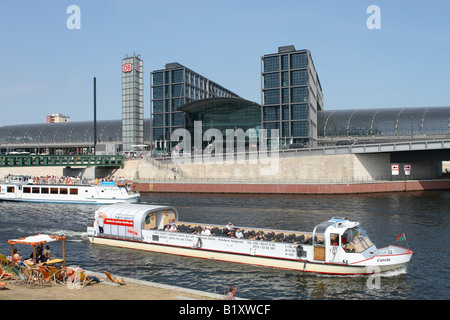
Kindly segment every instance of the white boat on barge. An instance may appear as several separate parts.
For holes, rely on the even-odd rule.
[[[98,204],[137,203],[140,198],[139,194],[131,191],[128,187],[122,186],[118,186],[113,182],[102,182],[98,184],[83,184],[70,180],[66,183],[49,183],[43,184],[26,176],[12,176],[7,178],[4,182],[0,183],[0,200],[8,201],[27,202],[59,203],[74,204]]]
[[[408,263],[413,253],[411,250],[392,245],[378,249],[370,240],[358,222],[353,222],[343,218],[333,218],[316,226],[312,232],[301,232],[281,230],[244,228],[244,234],[262,231],[268,240],[251,240],[247,238],[233,238],[228,236],[223,226],[179,222],[177,210],[173,207],[165,206],[142,205],[116,205],[101,207],[95,213],[95,221],[86,229],[91,243],[185,256],[294,270],[317,273],[344,275],[367,274],[397,269]],[[174,219],[179,232],[164,231],[167,224]],[[208,226],[213,235],[203,235],[198,231]]]

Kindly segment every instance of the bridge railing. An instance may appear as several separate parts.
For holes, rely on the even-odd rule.
[[[108,167],[124,167],[124,156],[96,155],[0,155],[0,167],[9,167],[44,166],[85,166]]]

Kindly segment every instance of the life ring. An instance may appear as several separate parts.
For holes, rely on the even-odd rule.
[[[69,185],[73,185],[73,181],[71,179],[69,182]]]
[[[302,257],[304,251],[302,245],[298,245],[296,248],[297,257],[300,258]]]
[[[37,180],[35,178],[33,181],[33,184],[37,184]]]

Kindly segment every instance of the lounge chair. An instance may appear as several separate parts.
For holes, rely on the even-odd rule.
[[[49,283],[51,280],[51,276],[48,271],[45,267],[46,266],[37,266],[39,267],[35,269],[36,271],[36,273],[38,273],[40,272],[43,280],[45,283]]]
[[[11,268],[12,271],[18,279],[20,279],[24,281],[28,279],[27,278],[22,271],[20,267],[16,266],[16,267]]]
[[[74,269],[69,267],[64,270],[67,272],[68,281],[72,282],[73,284],[79,288],[83,287],[90,284],[93,280],[86,275],[82,269],[78,268]]]
[[[47,265],[48,272],[50,277],[54,283],[65,283],[65,278],[63,274],[63,269],[57,269],[56,267],[48,266]]]
[[[27,284],[34,284],[38,283],[38,279],[31,270],[26,267],[21,266],[22,273],[24,274],[25,278],[26,285]]]
[[[124,280],[120,278],[120,279],[115,277],[108,272],[106,271],[104,271],[104,272],[107,277],[107,279],[114,283],[116,283],[121,285],[125,285],[125,281]]]
[[[34,268],[33,267],[32,272],[33,274],[36,279],[36,283],[39,284],[50,284],[50,277],[48,276],[48,272],[43,273],[45,272],[39,267],[41,266],[38,266]]]
[[[76,270],[77,277],[80,279],[81,285],[83,287],[90,284],[94,280],[90,278],[83,272],[85,271],[80,270]]]
[[[13,264],[9,261],[8,261],[5,255],[0,254],[0,265],[10,266]]]
[[[65,282],[69,288],[81,289],[81,282],[78,276],[78,275],[73,268],[69,267],[65,268],[64,267],[63,271],[65,275]]]
[[[13,279],[14,275],[15,274],[10,273],[5,270],[0,266],[0,279],[6,279],[4,280],[9,279],[7,280]]]
[[[10,289],[7,285],[6,283],[2,282],[0,282],[0,290],[10,290]]]

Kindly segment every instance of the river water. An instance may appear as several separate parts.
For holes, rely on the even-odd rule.
[[[352,220],[360,221],[371,239],[378,248],[393,244],[406,246],[405,241],[396,243],[396,236],[405,233],[410,249],[414,252],[411,262],[404,268],[381,275],[377,289],[367,285],[377,283],[367,276],[334,276],[320,275],[162,254],[99,245],[89,244],[86,233],[86,226],[93,220],[93,212],[99,206],[0,202],[0,253],[10,255],[10,246],[6,240],[41,233],[66,234],[66,256],[68,265],[79,265],[85,269],[99,272],[106,270],[118,275],[221,294],[233,284],[238,286],[237,296],[250,299],[362,299],[366,300],[385,299],[448,299],[450,290],[449,259],[449,237],[450,191],[407,192],[406,193],[349,195],[246,195],[162,194],[144,194],[141,198],[143,203],[172,205],[178,209],[181,221],[198,222],[225,225],[229,220],[236,226],[258,227],[304,231],[312,231],[315,225],[334,216],[344,216]],[[16,245],[21,255],[26,256],[31,253],[31,246]],[[61,245],[54,242],[51,246],[52,255],[61,256]]]

